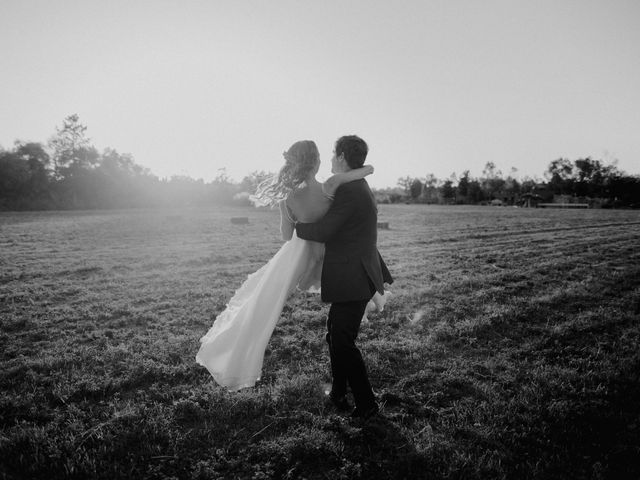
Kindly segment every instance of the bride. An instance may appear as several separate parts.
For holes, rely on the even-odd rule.
[[[341,184],[363,178],[373,172],[373,167],[367,166],[344,173],[335,174],[322,184],[315,178],[320,165],[319,152],[314,141],[305,140],[294,143],[284,154],[285,164],[277,175],[261,184],[253,201],[259,205],[279,205],[281,217],[280,230],[285,243],[269,262],[247,278],[233,296],[222,313],[218,315],[212,327],[200,340],[201,345],[195,359],[198,363],[207,368],[217,383],[231,391],[253,386],[260,378],[265,350],[288,296],[297,290],[319,289],[325,244],[299,239],[293,230],[296,222],[312,223],[322,218],[330,207],[334,192]],[[377,308],[382,309],[381,298],[378,293],[375,301]]]

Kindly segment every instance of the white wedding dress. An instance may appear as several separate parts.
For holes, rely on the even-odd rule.
[[[266,346],[278,321],[285,302],[289,296],[297,290],[319,291],[322,265],[324,253],[324,244],[300,239],[294,231],[292,239],[286,242],[268,263],[249,276],[231,299],[222,313],[218,315],[212,327],[200,340],[201,345],[195,360],[202,366],[206,367],[218,384],[232,391],[254,386],[260,378]],[[367,308],[367,313],[376,310],[382,311],[387,295],[381,296],[377,292]]]

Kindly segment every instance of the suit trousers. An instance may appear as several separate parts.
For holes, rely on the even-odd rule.
[[[336,397],[345,396],[348,384],[351,389],[357,409],[366,410],[375,405],[375,398],[368,377],[365,365],[360,352],[355,343],[360,325],[368,300],[360,300],[348,302],[332,303],[328,314],[326,340],[329,346],[331,369],[333,379],[332,390],[332,395]]]

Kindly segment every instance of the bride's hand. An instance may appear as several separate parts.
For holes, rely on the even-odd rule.
[[[370,175],[374,173],[374,167],[371,165],[363,165],[363,167],[362,167],[365,171],[365,175]]]

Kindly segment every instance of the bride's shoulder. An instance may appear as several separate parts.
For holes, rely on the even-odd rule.
[[[321,183],[314,183],[312,184],[306,184],[293,190],[289,195],[287,200],[291,199],[293,202],[300,201],[305,201],[303,200],[312,196],[321,190]]]
[[[285,200],[285,203],[290,206],[299,202],[300,197],[300,193],[299,189],[295,189],[288,194]]]
[[[303,203],[306,196],[302,189],[295,189],[289,193],[285,200],[285,204],[290,210],[294,211]]]

